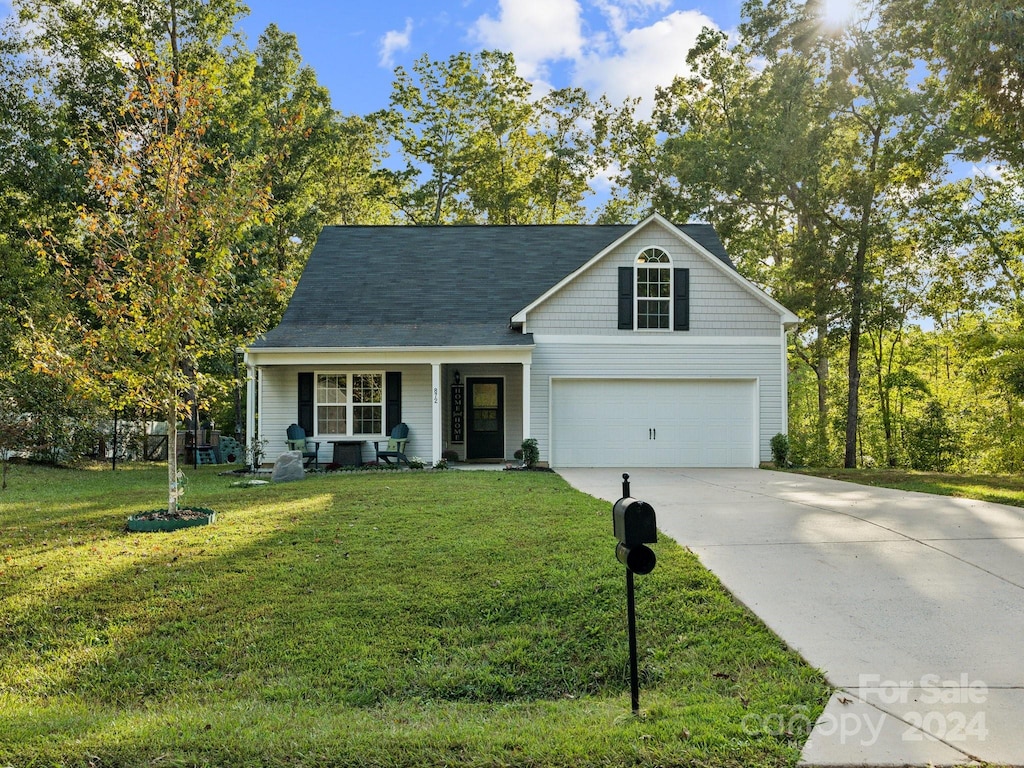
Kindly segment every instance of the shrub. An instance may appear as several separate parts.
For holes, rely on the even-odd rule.
[[[771,451],[774,462],[776,466],[781,468],[789,465],[789,439],[787,435],[782,433],[777,433],[771,440]]]
[[[532,438],[528,438],[522,442],[521,448],[522,454],[522,458],[524,465],[528,468],[533,468],[539,459],[539,449],[536,439]]]
[[[911,421],[908,429],[909,435],[908,448],[912,468],[920,470],[948,471],[958,451],[957,439],[947,422],[943,408],[939,402],[933,399],[927,402],[920,418]]]

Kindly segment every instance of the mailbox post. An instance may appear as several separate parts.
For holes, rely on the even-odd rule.
[[[618,542],[616,546],[616,558],[626,566],[626,581],[631,689],[631,704],[634,715],[639,715],[639,684],[636,633],[634,574],[648,575],[656,565],[656,554],[646,545],[657,541],[656,515],[649,503],[630,497],[629,474],[623,473],[622,496],[613,506],[613,529]]]

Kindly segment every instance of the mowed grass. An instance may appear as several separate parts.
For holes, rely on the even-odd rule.
[[[795,472],[868,485],[988,501],[1024,507],[1024,477],[1017,475],[1004,475],[956,474],[896,469],[850,469],[828,468],[801,468]]]
[[[0,766],[792,766],[829,693],[826,682],[727,593],[687,549],[664,539],[655,546],[659,561],[654,573],[636,579],[643,717],[630,712],[623,568],[615,561],[609,504],[576,492],[555,474],[470,472],[359,473],[309,477],[304,482],[243,489],[209,469],[189,473],[187,502],[217,510],[215,525],[162,534],[124,532],[127,515],[163,504],[166,471],[160,467],[85,471],[17,466],[0,498]]]

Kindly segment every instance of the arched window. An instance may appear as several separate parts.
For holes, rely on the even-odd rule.
[[[689,331],[690,327],[690,269],[683,267],[674,267],[670,255],[661,248],[651,246],[642,250],[632,264],[618,266],[618,330],[660,330]]]
[[[658,247],[650,247],[643,250],[637,258],[635,268],[635,316],[637,329],[672,329],[672,278],[673,274],[670,255]]]

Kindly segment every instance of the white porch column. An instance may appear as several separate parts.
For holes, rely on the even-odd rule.
[[[531,363],[523,363],[522,409],[523,429],[523,440],[531,438]]]
[[[248,450],[252,440],[255,438],[256,411],[257,407],[256,398],[256,368],[250,364],[246,364],[246,386],[247,390],[246,401],[246,418],[245,439],[248,443],[242,446],[243,454],[247,455]]]
[[[441,365],[437,363],[431,363],[432,381],[432,455],[431,464],[435,464],[440,460],[442,452],[442,426],[441,385]]]

